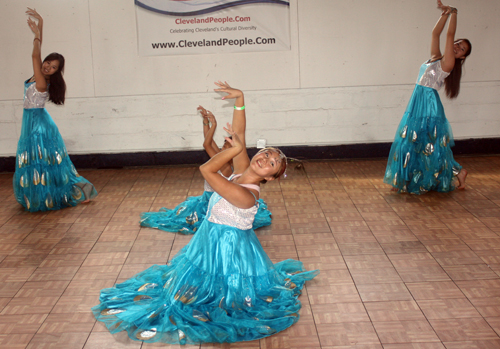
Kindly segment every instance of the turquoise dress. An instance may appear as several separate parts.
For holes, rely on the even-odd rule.
[[[35,83],[27,80],[25,84],[24,106],[22,128],[16,154],[16,167],[13,182],[15,198],[29,212],[55,210],[76,205],[84,200],[96,197],[97,193],[93,185],[84,178],[79,175],[69,157],[63,140],[56,125],[47,111],[44,107],[48,97],[48,92],[40,92],[36,90]]]
[[[204,192],[201,196],[191,197],[177,206],[173,209],[161,208],[159,212],[146,212],[141,214],[140,225],[144,227],[156,228],[168,232],[176,232],[184,234],[194,234],[199,228],[205,218],[210,198],[214,191],[205,180],[204,188]],[[264,200],[258,199],[258,210],[253,223],[253,229],[257,229],[265,226],[269,226],[272,222],[271,215]]]
[[[454,159],[451,148],[454,144],[452,131],[444,112],[443,106],[437,91],[443,86],[445,78],[450,74],[442,70],[440,60],[433,62],[428,61],[421,66],[416,85],[403,117],[398,127],[394,141],[391,148],[384,178],[384,182],[390,184],[400,192],[406,192],[414,194],[422,194],[431,190],[441,192],[448,192],[455,189],[454,179],[462,168]]]
[[[207,217],[189,243],[166,265],[154,265],[122,283],[101,291],[100,304],[92,308],[95,317],[106,325],[111,333],[126,331],[131,339],[149,342],[164,342],[174,344],[194,344],[216,342],[232,342],[256,340],[286,329],[298,321],[301,304],[298,298],[304,283],[317,275],[318,271],[305,271],[300,261],[288,260],[273,264],[263,249],[252,228],[253,218],[257,211],[257,206],[247,209],[241,209],[232,205],[215,192],[209,200]]]

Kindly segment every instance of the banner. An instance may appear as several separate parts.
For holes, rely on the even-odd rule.
[[[139,54],[143,56],[203,54],[238,52],[252,52],[290,50],[290,29],[289,0],[135,0],[136,10]]]

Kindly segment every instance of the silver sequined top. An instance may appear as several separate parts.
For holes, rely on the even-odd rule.
[[[215,200],[217,200],[210,211],[210,215],[208,219],[211,222],[231,226],[243,230],[247,230],[252,228],[253,222],[258,209],[257,204],[247,209],[239,208],[231,204],[217,193],[215,191],[210,200],[211,204]]]
[[[416,83],[423,86],[432,88],[438,90],[443,86],[445,78],[451,73],[443,72],[441,65],[441,60],[432,62],[428,61],[423,64],[420,69],[418,78]]]
[[[49,96],[48,91],[44,92],[40,92],[36,90],[36,84],[37,83],[34,82],[25,84],[24,104],[24,108],[27,109],[40,108],[44,108]]]
[[[246,209],[238,208],[230,203],[216,192],[215,191],[210,200],[209,205],[208,220],[211,222],[231,226],[243,230],[247,230],[252,228],[253,222],[258,209],[258,202],[256,201],[253,207]],[[257,186],[241,184],[241,186],[246,187],[260,191],[261,190]],[[233,175],[228,179],[231,180],[238,176]]]

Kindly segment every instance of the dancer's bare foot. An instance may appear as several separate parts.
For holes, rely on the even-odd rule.
[[[465,186],[466,178],[468,174],[467,170],[463,169],[462,169],[457,176],[459,183],[459,187],[458,185],[457,189],[465,189]]]
[[[83,194],[85,198],[85,200],[80,203],[86,204],[90,202],[91,194],[93,186],[89,183],[76,183],[75,185],[79,187],[82,191]]]
[[[398,191],[398,188],[393,187],[392,186],[391,191],[396,192]]]

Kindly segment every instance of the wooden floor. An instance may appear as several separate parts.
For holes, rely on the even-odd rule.
[[[294,258],[303,261],[308,269],[320,269],[320,276],[307,283],[300,300],[303,306],[299,322],[287,330],[263,340],[229,345],[202,345],[201,348],[315,348],[402,349],[447,348],[451,349],[500,348],[500,157],[465,157],[457,160],[469,170],[468,189],[447,194],[431,193],[420,196],[393,193],[381,180],[385,169],[385,160],[313,162],[305,163],[302,169],[290,169],[286,180],[272,182],[265,185],[262,195],[273,214],[273,224],[256,232],[272,261]],[[172,167],[79,171],[94,184],[100,193],[97,199],[89,204],[47,213],[25,213],[13,198],[11,173],[0,174],[0,348],[177,348],[177,345],[154,345],[130,340],[124,335],[113,336],[93,318],[89,308],[97,304],[99,291],[128,278],[154,264],[165,264],[191,237],[138,227],[139,213],[164,207],[173,207],[190,195],[200,195],[203,190],[203,181],[196,167]]]

